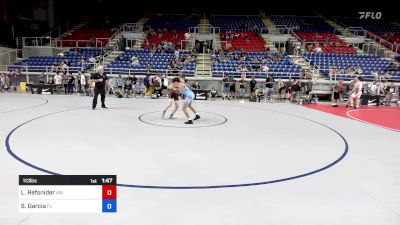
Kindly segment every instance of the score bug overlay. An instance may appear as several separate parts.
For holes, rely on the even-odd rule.
[[[18,207],[20,212],[38,212],[49,213],[53,212],[57,213],[61,212],[66,213],[115,213],[117,210],[117,200],[116,175],[19,175],[19,203]]]

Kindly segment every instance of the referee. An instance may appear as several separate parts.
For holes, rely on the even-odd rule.
[[[95,110],[97,103],[98,96],[100,93],[101,97],[102,108],[107,108],[105,105],[105,93],[106,83],[108,79],[106,75],[105,73],[104,75],[104,69],[102,66],[98,66],[97,71],[98,72],[91,75],[91,80],[95,83],[94,92],[94,96],[93,100],[92,109]]]

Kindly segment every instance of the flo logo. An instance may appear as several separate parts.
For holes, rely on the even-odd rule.
[[[381,19],[382,15],[382,13],[380,12],[359,12],[360,16],[360,19],[377,19],[375,20]]]

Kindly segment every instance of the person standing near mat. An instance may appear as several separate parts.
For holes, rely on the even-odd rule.
[[[355,108],[355,109],[359,108],[361,95],[362,95],[362,82],[361,82],[359,77],[355,76],[357,77],[354,77],[354,85],[351,91],[351,93],[349,97],[349,103],[350,103],[349,107],[351,108]]]
[[[332,87],[332,94],[331,99],[332,103],[331,106],[334,107],[338,107],[338,101],[340,98],[340,86],[339,82],[335,82]]]
[[[104,72],[104,68],[101,66],[100,65],[97,69],[97,73],[92,74],[91,77],[92,82],[94,82],[95,83],[94,88],[94,95],[92,107],[93,111],[96,108],[98,96],[100,93],[101,97],[101,100],[102,108],[107,108],[105,105],[105,91],[108,78]]]

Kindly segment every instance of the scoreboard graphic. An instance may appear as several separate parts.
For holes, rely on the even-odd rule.
[[[19,212],[52,213],[113,213],[117,212],[117,200],[116,175],[19,175]]]

